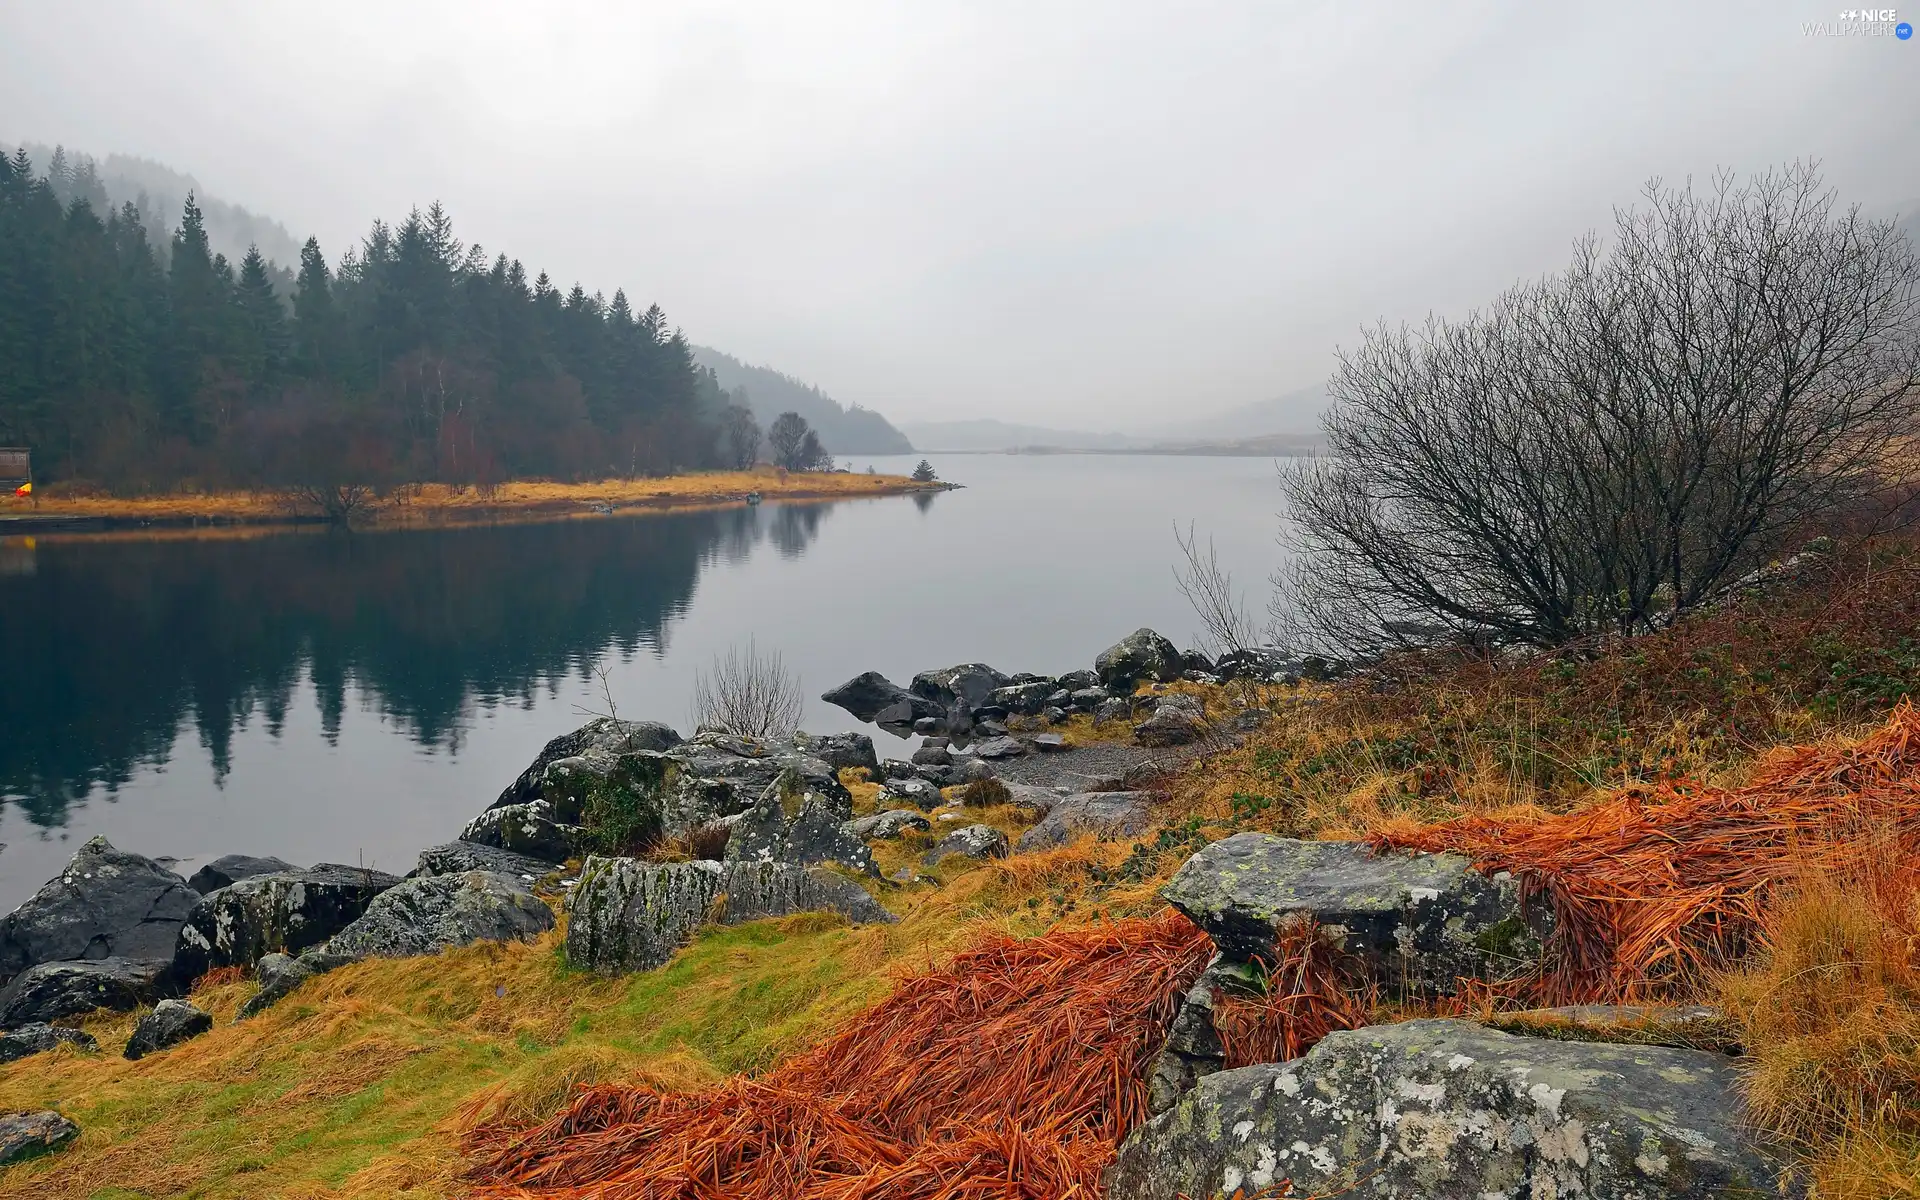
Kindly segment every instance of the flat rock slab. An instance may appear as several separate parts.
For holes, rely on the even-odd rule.
[[[921,812],[910,809],[892,809],[843,822],[843,827],[852,836],[863,840],[899,838],[907,830],[927,831],[931,824]]]
[[[70,1045],[79,1050],[92,1051],[97,1049],[97,1043],[92,1036],[82,1031],[50,1025],[43,1022],[34,1022],[0,1034],[0,1064],[14,1061],[35,1054],[48,1052],[61,1045]]]
[[[214,1021],[210,1014],[183,1000],[169,999],[160,1002],[139,1021],[124,1050],[124,1057],[129,1060],[137,1060],[147,1055],[173,1046],[211,1030]]]
[[[167,962],[107,958],[41,963],[22,972],[0,990],[0,1028],[12,1029],[37,1022],[48,1022],[105,1008],[126,1012],[151,999],[170,984]]]
[[[981,759],[996,760],[1024,756],[1029,752],[1027,746],[1012,736],[993,736],[972,747],[972,754]]]
[[[1254,1195],[1290,1178],[1294,1194],[1372,1199],[1476,1200],[1579,1196],[1687,1200],[1733,1195],[1774,1196],[1779,1165],[1743,1138],[1735,1065],[1725,1056],[1697,1051],[1518,1038],[1459,1020],[1423,1020],[1332,1033],[1301,1059],[1224,1071],[1201,1080],[1174,1108],[1140,1127],[1123,1145],[1106,1181],[1109,1200],[1173,1200],[1177,1197]]]
[[[556,864],[494,846],[458,840],[422,850],[409,877],[452,875],[476,870],[496,872],[530,882],[538,880],[558,870]]]
[[[1017,847],[1022,853],[1058,847],[1089,833],[1104,841],[1136,836],[1146,831],[1151,821],[1152,793],[1122,791],[1073,794],[1059,799],[1035,825],[1021,836]]]
[[[172,958],[179,929],[199,897],[180,876],[151,859],[115,849],[104,837],[93,837],[76,852],[63,871],[0,923],[0,982],[38,964],[64,960],[115,958],[164,961]]]
[[[1225,958],[1238,961],[1270,956],[1280,927],[1310,917],[1337,948],[1361,957],[1383,983],[1451,993],[1460,977],[1500,980],[1526,972],[1537,963],[1548,914],[1523,910],[1518,885],[1508,877],[1483,875],[1464,857],[1447,854],[1375,854],[1361,843],[1304,841],[1244,832],[1211,844],[1193,856],[1163,889],[1163,897],[1209,933]]]
[[[74,1122],[54,1111],[0,1114],[0,1166],[29,1160],[59,1150],[79,1136],[80,1129]]]
[[[251,964],[269,952],[298,952],[319,944],[357,920],[377,895],[400,882],[399,878],[381,871],[335,864],[320,864],[303,871],[274,873],[247,878],[200,899],[182,926],[174,959],[175,975],[184,985],[213,967]]]
[[[1621,1005],[1593,1004],[1527,1010],[1496,1014],[1483,1021],[1489,1026],[1513,1034],[1589,1041],[1674,1046],[1731,1053],[1739,1051],[1738,1030],[1719,1009],[1703,1006]]]
[[[230,854],[221,856],[200,867],[188,880],[188,884],[198,895],[205,895],[245,878],[268,873],[299,870],[297,866],[274,857]]]
[[[570,963],[608,975],[650,969],[663,965],[694,932],[712,918],[725,925],[801,912],[835,912],[856,923],[885,923],[897,920],[860,886],[827,870],[778,863],[712,862],[653,864],[632,858],[589,857],[569,902],[567,952]]]

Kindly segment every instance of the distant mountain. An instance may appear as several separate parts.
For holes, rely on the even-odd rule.
[[[1268,438],[1275,435],[1317,435],[1320,416],[1330,402],[1325,384],[1316,384],[1269,399],[1252,402],[1222,413],[1155,426],[1151,432],[1158,440],[1179,441],[1233,441]]]
[[[1109,450],[1145,448],[1157,439],[1132,435],[1071,430],[1016,424],[993,419],[972,419],[953,421],[919,422],[902,426],[917,447],[931,451],[1000,451],[1012,449],[1039,448],[1074,450]]]
[[[825,448],[834,455],[912,453],[915,446],[879,413],[855,405],[844,407],[818,388],[768,367],[749,365],[727,353],[704,346],[691,347],[696,364],[713,370],[720,387],[732,393],[744,389],[749,406],[764,429],[781,413],[791,411],[799,413],[818,434]]]

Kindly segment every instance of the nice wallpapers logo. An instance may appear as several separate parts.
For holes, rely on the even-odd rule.
[[[1913,32],[1911,23],[1899,20],[1896,9],[1854,9],[1842,10],[1835,21],[1807,21],[1802,23],[1803,35],[1811,37],[1892,37],[1904,41],[1911,39]]]

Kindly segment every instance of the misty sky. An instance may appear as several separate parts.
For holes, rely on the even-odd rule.
[[[150,156],[196,176],[209,191],[319,237],[332,260],[376,217],[442,199],[462,236],[588,287],[661,304],[691,338],[782,369],[902,421],[980,416],[1062,426],[1136,428],[1265,398],[1320,380],[1363,322],[1457,311],[1564,260],[1569,243],[1656,172],[1678,178],[1814,155],[1846,198],[1886,210],[1920,200],[1920,39],[1808,38],[1801,23],[1837,19],[1834,3],[1126,3],[472,3],[64,3],[0,0],[0,138]]]

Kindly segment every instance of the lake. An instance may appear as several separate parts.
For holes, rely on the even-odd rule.
[[[613,705],[622,718],[664,720],[687,732],[694,675],[733,643],[780,652],[808,696],[804,727],[819,733],[861,727],[889,754],[908,745],[817,699],[821,692],[868,668],[904,684],[917,671],[970,661],[1051,674],[1088,666],[1099,651],[1143,624],[1191,646],[1200,626],[1173,582],[1174,523],[1198,522],[1261,615],[1275,561],[1280,500],[1270,459],[1208,457],[935,455],[940,474],[967,486],[939,495],[458,528],[341,533],[280,531],[241,537],[50,537],[0,540],[0,913],[10,910],[62,867],[83,839],[101,833],[123,849],[178,859],[182,870],[230,851],[409,871],[419,848],[452,839],[554,737]],[[855,458],[856,464],[905,474],[915,458]]]

